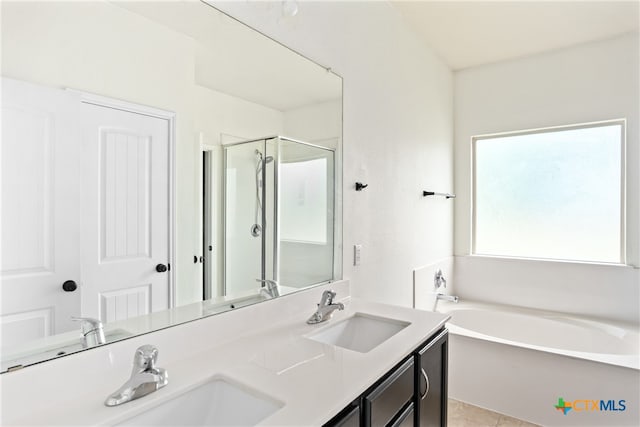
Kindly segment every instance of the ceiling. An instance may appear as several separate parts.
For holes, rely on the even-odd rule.
[[[219,11],[199,1],[113,1],[114,5],[143,16],[154,22],[192,39],[196,42],[194,70],[195,83],[204,87],[281,111],[286,111],[326,102],[333,102],[341,98],[342,90],[341,79],[324,68]]]
[[[559,49],[583,43],[606,39],[630,32],[638,32],[640,25],[640,0],[624,1],[526,1],[519,0],[503,1],[424,1],[410,1],[390,0],[396,9],[400,11],[405,21],[423,41],[435,51],[452,70],[457,70]]]

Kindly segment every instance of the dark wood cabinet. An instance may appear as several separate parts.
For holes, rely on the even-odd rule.
[[[412,401],[411,404],[403,411],[399,415],[396,421],[392,423],[392,427],[412,427],[414,424],[414,405]]]
[[[324,426],[375,427],[416,427],[435,426],[445,427],[447,423],[447,382],[448,332],[443,328],[431,337],[375,383],[364,393]]]
[[[430,341],[415,353],[416,379],[417,386],[415,395],[416,401],[415,421],[417,426],[424,427],[443,427],[447,425],[447,384],[448,332],[444,330],[438,334]]]
[[[360,418],[361,420],[360,411],[359,400],[358,400],[342,411],[329,422],[330,423],[325,424],[326,426],[339,427],[360,427]]]
[[[364,404],[364,423],[367,426],[378,427],[383,427],[391,424],[405,406],[413,401],[415,396],[414,384],[415,371],[413,358],[410,358],[385,376],[382,382],[364,396],[363,400]]]

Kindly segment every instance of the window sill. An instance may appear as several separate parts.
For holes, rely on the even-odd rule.
[[[571,265],[580,265],[597,266],[617,268],[623,268],[638,269],[639,267],[633,265],[622,263],[612,263],[588,261],[568,260],[544,258],[516,257],[494,255],[476,254],[467,254],[462,256],[480,259],[503,260],[510,260],[528,262],[549,263],[553,263]]]

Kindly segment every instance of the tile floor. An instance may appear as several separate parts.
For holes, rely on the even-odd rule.
[[[537,427],[537,425],[478,407],[452,399],[448,399],[448,427]]]

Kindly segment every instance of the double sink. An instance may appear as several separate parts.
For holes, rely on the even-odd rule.
[[[279,401],[228,378],[217,376],[207,382],[168,401],[130,418],[118,425],[125,426],[141,425],[158,426],[181,425],[190,426],[241,426],[256,425],[283,407],[284,403]],[[305,338],[328,345],[362,353],[369,352],[409,325],[410,323],[363,313],[356,313],[349,317],[305,336]]]

